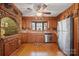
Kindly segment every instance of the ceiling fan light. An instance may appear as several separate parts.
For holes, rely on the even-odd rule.
[[[42,13],[37,12],[37,16],[42,16],[44,14]]]

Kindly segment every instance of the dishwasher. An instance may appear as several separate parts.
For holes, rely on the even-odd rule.
[[[46,42],[44,43],[48,43],[52,42],[52,33],[45,33],[44,37],[45,37],[44,41]]]

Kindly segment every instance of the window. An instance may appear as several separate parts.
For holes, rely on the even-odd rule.
[[[47,23],[44,23],[44,30],[47,30]]]
[[[32,22],[32,30],[35,30],[35,24],[36,23]]]
[[[41,30],[39,31],[47,30],[47,22],[32,22],[32,30],[38,30],[36,31]]]
[[[36,23],[36,30],[43,30],[42,23],[40,22],[41,23]]]

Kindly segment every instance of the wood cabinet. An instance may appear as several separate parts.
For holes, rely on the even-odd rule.
[[[27,42],[27,43],[35,43],[35,42],[41,43],[41,42],[43,43],[44,42],[44,31],[34,31],[32,30],[32,25],[31,25],[33,21],[36,21],[37,22],[37,21],[43,21],[44,22],[44,21],[48,23],[48,30],[46,30],[50,32],[50,31],[53,31],[53,29],[56,30],[57,27],[57,18],[56,17],[50,17],[48,16],[48,17],[46,17],[44,16],[43,19],[41,20],[41,17],[37,17],[37,19],[35,19],[35,16],[24,16],[22,20],[22,28],[23,28],[23,30],[25,30],[26,32],[25,33],[22,33],[22,40],[21,41],[22,41],[22,43],[26,43]],[[57,36],[53,35],[54,36],[54,42],[56,42],[57,38],[56,38]],[[47,32],[45,31],[45,32]],[[39,18],[40,18],[40,19]],[[39,19],[39,20],[38,19]],[[26,30],[27,30],[27,31]]]
[[[78,10],[79,8],[79,3],[75,3],[74,6],[75,10]]]
[[[3,48],[2,41],[0,39],[0,56],[4,55],[3,54],[3,50],[2,52]]]
[[[29,33],[28,36],[28,42],[35,43],[43,43],[44,41],[44,34],[42,33]],[[30,37],[30,35],[31,35],[31,36]]]
[[[28,38],[28,33],[22,33],[21,36],[22,40],[21,38],[21,43],[26,43]]]
[[[79,55],[79,49],[78,51],[79,47],[79,36],[78,38],[79,34],[79,17],[75,17],[74,20],[74,55]]]
[[[2,47],[1,49],[4,49],[2,51],[2,55],[7,56],[14,52],[17,48],[19,48],[21,44],[20,36],[21,35],[18,34],[14,35],[4,38],[1,40],[2,42],[1,41]]]
[[[0,44],[0,56],[1,56],[1,53],[2,53],[1,50],[3,50],[1,49],[1,44]],[[1,42],[0,42],[1,43]]]
[[[12,18],[19,26],[18,27],[20,30],[22,26],[21,27],[22,23],[22,15],[20,11],[14,4],[10,3],[0,3],[0,12],[1,16],[0,14],[0,19],[6,17]]]
[[[45,43],[45,38],[44,34],[45,36],[44,32],[31,32],[29,33],[22,33],[21,35],[22,37],[21,42],[24,43]],[[52,38],[51,42],[52,42],[56,43],[57,41],[57,35],[54,33],[52,33]]]
[[[4,55],[9,55],[16,50],[19,46],[19,42],[18,38],[15,38],[10,41],[5,43],[5,48],[4,46],[5,50]]]
[[[75,3],[73,4],[67,9],[59,15],[58,16],[59,19],[61,20],[65,18],[67,16],[69,16],[77,12],[78,9],[79,11],[79,3]]]

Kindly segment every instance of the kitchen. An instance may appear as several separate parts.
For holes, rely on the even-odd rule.
[[[1,50],[0,55],[3,56],[44,56],[42,55],[49,56],[74,56],[72,55],[77,56],[79,55],[78,39],[79,39],[78,35],[79,33],[78,28],[79,30],[78,24],[79,26],[79,3],[46,3],[48,4],[40,3],[3,3],[1,4],[0,5],[0,22],[1,26],[0,28],[1,32],[0,47],[0,52]],[[69,31],[67,35],[64,31],[65,30]],[[61,34],[62,32],[63,34],[63,35]],[[67,21],[68,20],[70,21]],[[67,50],[68,49],[70,50]]]

